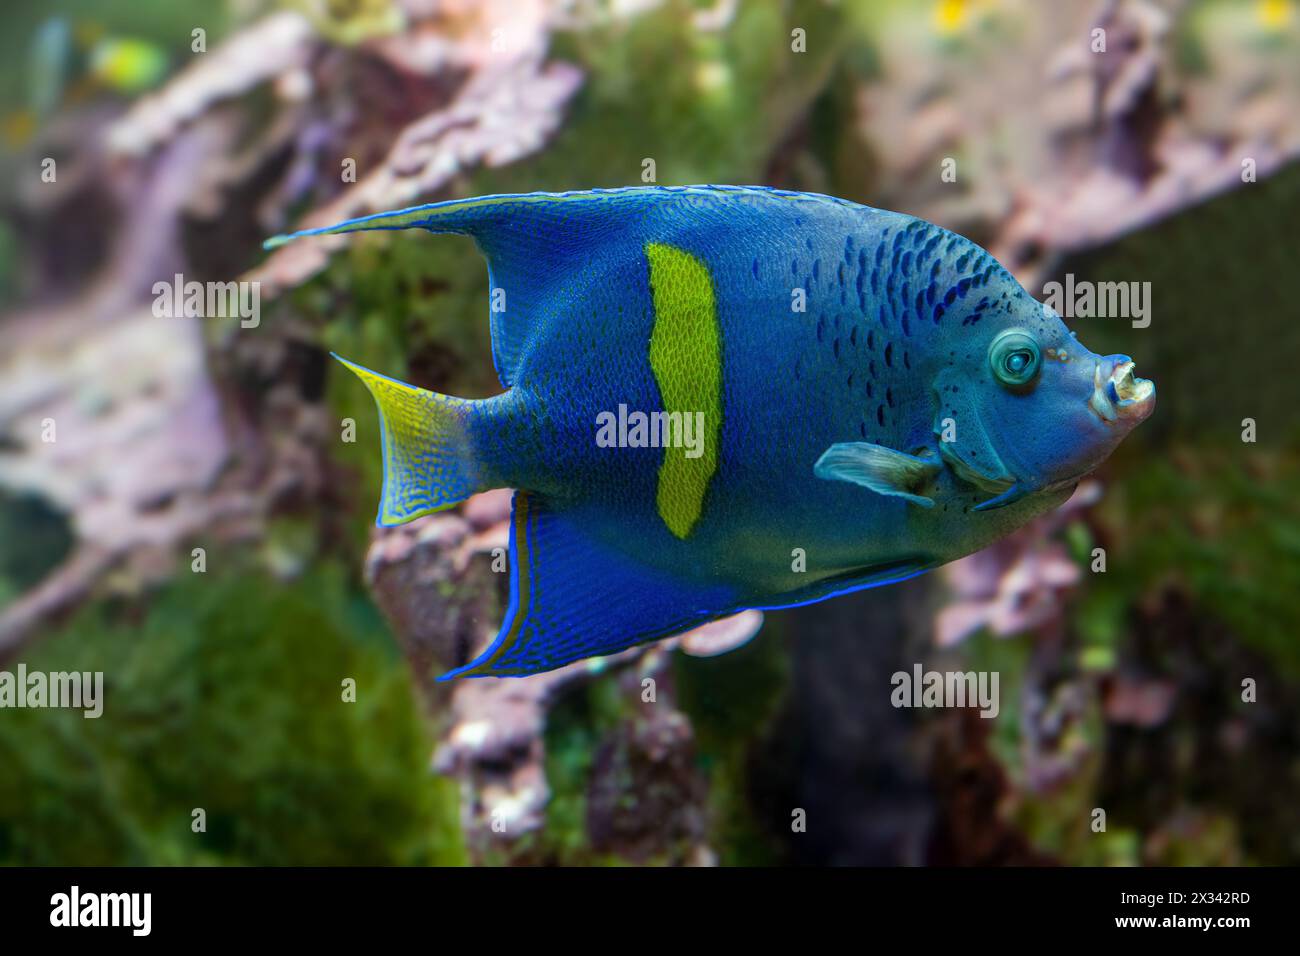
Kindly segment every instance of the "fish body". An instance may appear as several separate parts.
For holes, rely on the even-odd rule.
[[[1154,406],[1154,386],[1134,376],[1127,356],[1096,356],[1078,344],[1056,315],[1033,299],[989,254],[964,238],[920,219],[824,196],[754,187],[701,186],[482,197],[367,217],[317,232],[417,227],[473,235],[490,263],[493,358],[505,392],[480,402],[438,396],[352,365],[376,396],[384,422],[385,483],[378,523],[399,524],[490,487],[517,488],[511,532],[512,600],[501,634],[481,657],[447,676],[521,675],[664,637],[745,609],[787,607],[901,580],[979,549],[1059,503]]]

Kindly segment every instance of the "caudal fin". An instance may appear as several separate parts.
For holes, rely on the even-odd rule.
[[[373,395],[380,413],[384,480],[376,523],[381,526],[398,525],[454,505],[489,486],[481,463],[476,459],[468,437],[471,401],[442,395],[391,379],[333,355],[359,377]]]

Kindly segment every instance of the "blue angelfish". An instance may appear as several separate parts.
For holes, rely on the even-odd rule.
[[[435,203],[269,240],[268,248],[298,236],[412,228],[473,236],[489,263],[493,360],[504,391],[484,400],[464,400],[423,390],[346,362],[372,392],[381,412],[384,482],[377,523],[392,526],[454,505],[487,488],[516,488],[510,533],[511,602],[499,634],[481,656],[445,676],[523,676],[666,637],[749,608],[785,608],[898,581],[976,551],[1059,504],[1154,407],[1154,388],[1124,355],[1099,356],[1080,345],[1056,314],[1033,298],[987,252],[965,238],[916,218],[819,195],[755,187],[696,186],[497,196]]]

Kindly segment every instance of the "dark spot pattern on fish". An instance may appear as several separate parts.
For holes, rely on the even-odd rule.
[[[860,249],[858,255],[858,266],[855,280],[855,284],[859,302],[859,307],[860,311],[865,311],[866,306],[865,295],[865,287],[867,266],[866,261],[866,254],[864,249]]]

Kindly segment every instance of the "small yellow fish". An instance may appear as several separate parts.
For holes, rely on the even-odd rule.
[[[15,150],[20,148],[30,141],[36,131],[37,123],[34,113],[26,108],[7,113],[0,122],[0,136],[6,148]]]
[[[105,86],[124,93],[135,93],[152,87],[163,77],[167,68],[167,56],[156,46],[138,39],[109,37],[97,42],[91,53],[90,66],[92,75]]]

